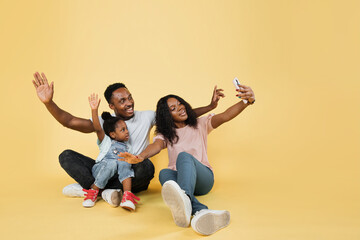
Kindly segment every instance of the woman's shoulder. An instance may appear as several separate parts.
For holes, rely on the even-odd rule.
[[[198,118],[197,119],[198,123],[205,123],[211,119],[215,114],[213,113],[203,116],[202,116]]]
[[[201,129],[207,130],[207,134],[208,133],[213,130],[213,128],[211,124],[211,118],[216,114],[212,113],[205,116],[201,116],[203,117],[198,118],[198,128]]]

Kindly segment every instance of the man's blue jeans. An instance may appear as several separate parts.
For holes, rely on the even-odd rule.
[[[214,179],[213,172],[207,167],[201,163],[194,157],[190,154],[185,152],[181,152],[177,157],[176,166],[177,171],[169,169],[164,169],[160,171],[159,179],[162,186],[166,181],[171,180],[177,182],[181,189],[185,191],[188,196],[190,197],[192,206],[192,215],[198,211],[202,209],[207,209],[207,206],[201,203],[196,199],[194,195],[204,195],[208,193],[212,188],[214,183]]]

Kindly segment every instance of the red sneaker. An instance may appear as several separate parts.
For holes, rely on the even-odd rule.
[[[136,200],[139,201],[140,201],[140,198],[136,197],[133,193],[129,191],[125,191],[123,195],[122,200],[120,204],[120,206],[126,209],[131,211],[135,211],[136,207],[135,208],[135,204],[137,204]]]
[[[84,189],[83,190],[85,193],[85,197],[83,202],[83,206],[86,207],[92,207],[94,206],[97,199],[97,198],[99,191],[100,190],[88,189],[90,190]]]

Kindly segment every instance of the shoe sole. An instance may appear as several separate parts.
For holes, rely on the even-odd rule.
[[[136,210],[130,207],[124,206],[120,206],[126,210],[127,210],[131,212],[135,211]]]
[[[110,205],[114,207],[118,207],[120,204],[122,197],[122,192],[120,191],[114,191],[111,195],[111,203],[109,203]]]
[[[165,203],[170,209],[172,213],[173,218],[177,226],[187,228],[190,224],[190,216],[187,218],[185,210],[185,203],[182,197],[179,193],[179,191],[183,191],[176,185],[168,184],[164,183],[162,190],[162,197]]]
[[[86,206],[88,205],[83,205],[84,208],[91,208],[95,205]]]
[[[84,204],[83,202],[83,207],[87,208],[91,208],[95,206],[95,204],[96,203],[98,199],[96,199],[95,202],[92,203],[94,204],[90,205],[84,205]]]
[[[227,211],[225,211],[221,213],[215,213],[209,212],[200,217],[199,218],[194,225],[194,227],[192,223],[192,228],[198,233],[204,235],[210,235],[223,228],[224,228],[229,225],[230,221],[230,213]]]
[[[120,204],[121,207],[132,212],[133,211],[135,211],[135,205],[130,206],[132,205],[127,205],[125,202],[124,204]]]
[[[104,193],[101,193],[101,195],[102,199],[106,202],[111,206],[114,207],[118,207],[120,204],[122,197],[122,192],[121,190],[117,191],[115,190],[111,193],[109,201],[107,199],[104,195]],[[108,190],[103,190],[106,191]]]

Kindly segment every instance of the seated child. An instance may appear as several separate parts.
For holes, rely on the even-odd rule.
[[[89,98],[89,103],[92,110],[92,115],[93,125],[98,137],[100,152],[92,169],[92,173],[95,179],[95,181],[89,190],[83,189],[85,193],[85,198],[83,202],[83,207],[92,207],[94,206],[100,189],[104,189],[109,179],[117,173],[120,182],[122,183],[124,192],[120,206],[128,210],[134,211],[135,209],[136,200],[141,200],[131,192],[131,185],[132,177],[134,177],[134,172],[130,164],[124,161],[118,161],[118,154],[122,152],[127,152],[128,150],[125,142],[129,140],[129,133],[125,122],[118,117],[114,117],[108,112],[103,112],[102,117],[104,119],[103,130],[101,127],[98,115],[98,108],[100,103],[100,99],[98,99],[98,95],[92,94]]]

